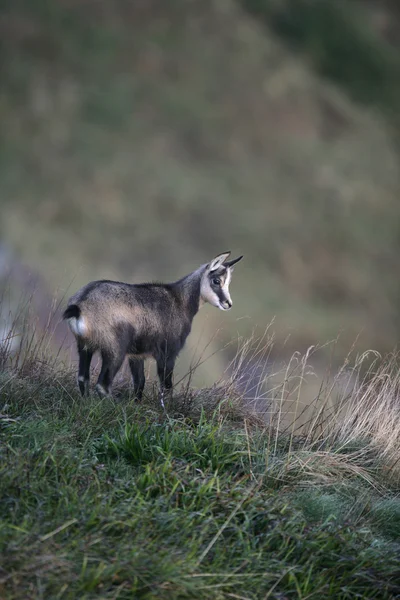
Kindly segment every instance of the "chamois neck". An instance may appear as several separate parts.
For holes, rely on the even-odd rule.
[[[201,298],[200,294],[201,288],[201,281],[206,265],[203,266],[173,284],[174,287],[192,320],[197,313],[201,304]]]

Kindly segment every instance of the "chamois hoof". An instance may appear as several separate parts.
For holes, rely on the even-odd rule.
[[[107,392],[104,387],[100,384],[98,384],[100,383],[96,384],[96,391],[101,398],[110,398],[112,397],[110,393],[111,392]]]

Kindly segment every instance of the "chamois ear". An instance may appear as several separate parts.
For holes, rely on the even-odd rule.
[[[232,269],[233,271],[233,265],[234,265],[240,261],[243,257],[243,255],[239,257],[230,261],[226,262],[224,262],[224,266],[226,266]]]
[[[227,251],[227,252],[222,253],[215,257],[210,263],[208,269],[211,273],[212,272],[218,269],[225,261],[230,255],[231,251]]]

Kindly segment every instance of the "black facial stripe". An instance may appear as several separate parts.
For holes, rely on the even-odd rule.
[[[216,291],[216,293],[220,302],[223,303],[227,300],[226,296],[224,292],[221,287],[217,287],[219,288]]]
[[[220,268],[215,271],[214,271],[209,274],[209,278],[210,284],[213,290],[218,294],[218,290],[220,290],[223,285],[224,285],[226,276],[227,276],[227,269],[223,267],[220,267]],[[219,284],[213,283],[215,282],[213,281],[217,279],[221,280]]]

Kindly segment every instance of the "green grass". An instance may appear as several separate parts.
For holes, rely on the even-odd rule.
[[[2,376],[0,387],[1,464],[0,469],[0,596],[5,599],[74,598],[252,599],[273,598],[391,599],[400,594],[400,536],[396,480],[385,478],[378,466],[378,455],[360,451],[367,443],[366,439],[355,448],[329,443],[329,451],[312,450],[312,442],[275,431],[245,412],[237,397],[209,403],[212,395],[205,390],[190,404],[175,399],[164,414],[150,392],[142,405],[136,404],[125,390],[118,401],[79,398],[70,375],[50,370],[51,379],[34,372],[23,377],[9,371]]]

